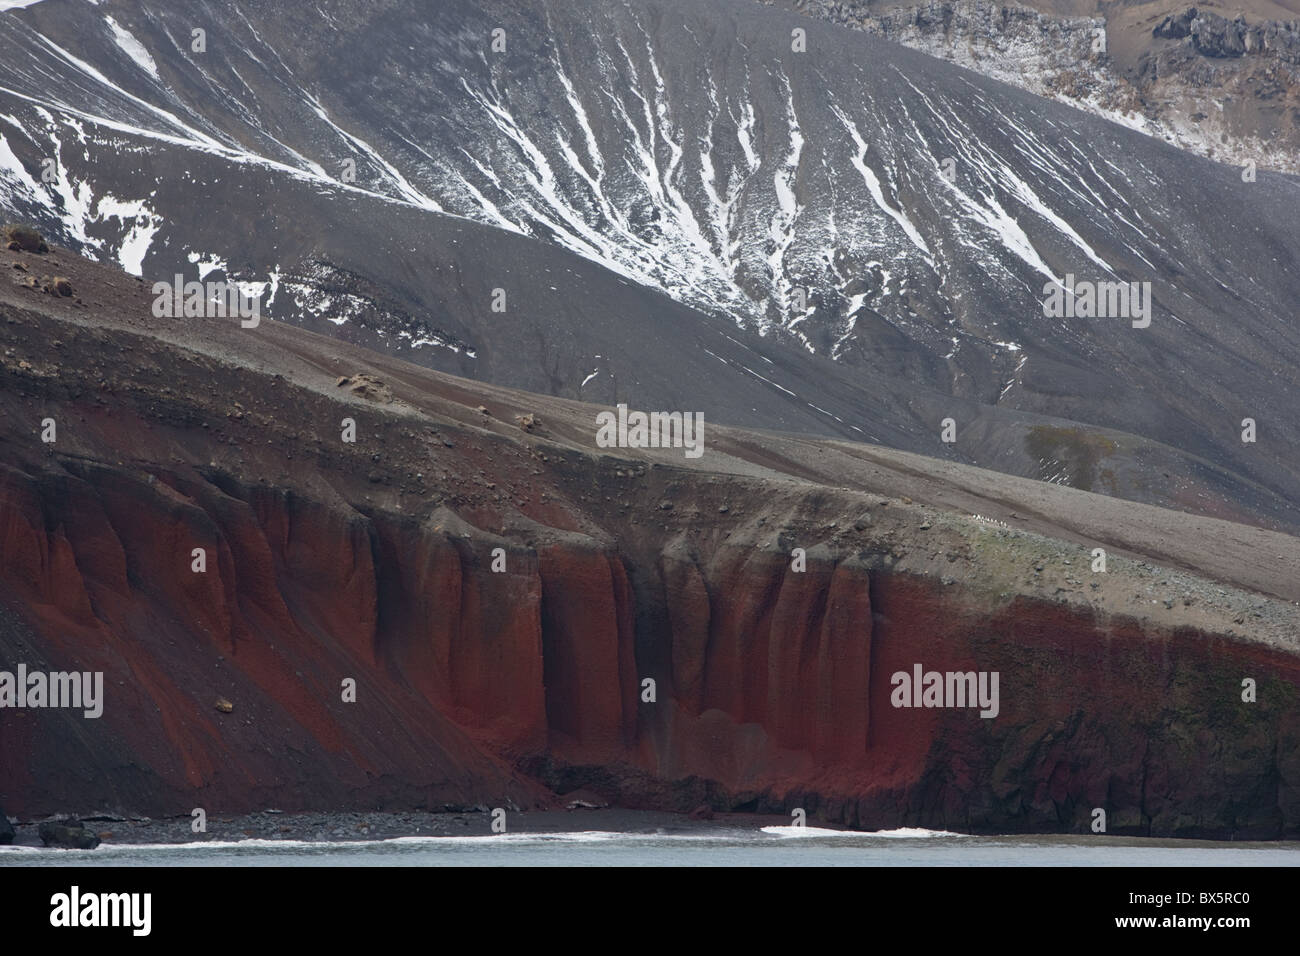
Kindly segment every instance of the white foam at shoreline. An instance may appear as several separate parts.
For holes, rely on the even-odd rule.
[[[367,838],[322,840],[248,838],[240,840],[214,840],[168,843],[106,843],[94,850],[71,850],[57,847],[9,846],[0,847],[0,852],[114,855],[143,851],[240,850],[297,850],[310,849],[325,851],[366,847],[417,847],[487,845],[497,843],[519,846],[573,843],[605,843],[734,841],[741,835],[733,829],[688,833],[593,831],[535,832],[497,834],[408,836],[374,839]],[[785,838],[846,838],[924,839],[963,837],[967,835],[949,831],[909,828],[878,831],[845,830],[803,826],[766,826],[756,830],[745,830],[743,835]]]
[[[903,839],[965,837],[965,835],[956,832],[918,828],[900,828],[891,830],[873,831],[843,830],[803,826],[769,826],[761,828],[761,832],[780,837],[849,837]]]

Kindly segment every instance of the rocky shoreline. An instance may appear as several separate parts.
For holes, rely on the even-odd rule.
[[[211,816],[204,833],[194,833],[190,816],[158,819],[141,816],[91,815],[79,818],[86,831],[98,836],[101,846],[238,842],[244,840],[299,841],[323,843],[380,841],[406,837],[468,837],[493,835],[491,811],[485,808],[456,812],[284,812],[273,810],[255,813]],[[789,826],[790,817],[752,814],[728,814],[706,819],[681,814],[653,811],[577,808],[570,810],[511,812],[506,817],[506,833],[562,833],[595,830],[625,833],[667,834],[727,830],[756,830],[765,826]],[[42,847],[39,828],[53,821],[26,821],[15,824],[14,846]]]
[[[375,843],[404,838],[494,837],[491,811],[474,809],[448,812],[340,811],[324,812],[284,812],[273,810],[210,817],[205,833],[192,833],[190,817],[158,819],[141,816],[92,815],[80,818],[88,833],[99,837],[98,848],[201,844],[226,845],[248,841],[252,845],[269,843],[334,845]],[[704,816],[657,811],[578,807],[568,810],[539,810],[508,813],[506,833],[514,836],[602,832],[634,836],[734,839],[752,836],[765,827],[790,827],[792,818],[780,814],[730,813]],[[947,836],[985,840],[1012,839],[1023,844],[1081,841],[1103,845],[1286,847],[1295,843],[1287,839],[1238,841],[1076,833],[996,835],[917,831],[909,836]],[[60,816],[50,820],[17,822],[13,847],[42,848],[39,828],[64,819]],[[876,832],[820,823],[809,823],[810,835],[826,834],[828,830],[843,830],[869,840]],[[901,835],[885,831],[886,840]]]

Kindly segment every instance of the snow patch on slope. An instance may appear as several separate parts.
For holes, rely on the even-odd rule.
[[[108,218],[118,218],[129,230],[118,246],[117,258],[123,269],[131,275],[143,276],[143,261],[148,252],[154,237],[162,224],[162,219],[153,212],[144,200],[125,201],[106,195],[100,199],[95,209],[94,221],[102,221]]]
[[[161,79],[155,62],[145,47],[128,31],[123,28],[110,16],[105,16],[105,20],[113,33],[116,44],[139,66],[155,80]]]

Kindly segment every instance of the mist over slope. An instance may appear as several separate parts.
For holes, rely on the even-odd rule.
[[[1300,292],[1300,192],[1294,179],[1261,172],[1256,182],[1123,128],[861,34],[741,0],[450,2],[321,2],[314,4],[46,1],[0,19],[0,212],[38,222],[63,243],[147,276],[228,277],[259,284],[269,314],[463,375],[569,398],[701,411],[717,421],[869,440],[1134,499],[1283,528],[1297,528],[1293,379],[1300,352],[1294,305]],[[1043,290],[1069,274],[1088,282],[1150,282],[1150,326],[1137,329],[1129,317],[1046,317]],[[1245,417],[1259,423],[1259,442],[1240,441]],[[806,29],[806,52],[794,51],[793,29]],[[939,440],[948,417],[957,441]]]

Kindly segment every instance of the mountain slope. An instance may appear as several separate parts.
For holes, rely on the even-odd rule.
[[[1150,502],[1296,529],[1293,370],[1300,359],[1297,183],[1266,173],[1255,182],[1124,129],[871,38],[739,0],[702,4],[680,0],[440,4],[435,15],[410,2],[200,5],[45,1],[0,22],[0,168],[8,211],[57,229],[60,240],[154,276],[207,271],[263,284],[270,313],[460,373],[558,395],[700,411],[722,421],[868,439]],[[1090,281],[1151,282],[1151,327],[1134,329],[1127,318],[1047,318],[1043,290],[1068,274]],[[1239,440],[1244,417],[1259,422],[1260,442]],[[808,30],[808,53],[791,51],[793,28]],[[955,444],[938,441],[945,417],[957,424]],[[44,158],[55,158],[55,183],[39,181]],[[506,292],[507,313],[492,312],[494,290]],[[204,53],[191,49],[194,28],[206,30]]]

